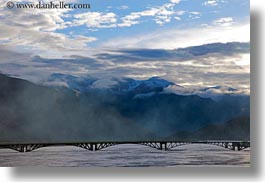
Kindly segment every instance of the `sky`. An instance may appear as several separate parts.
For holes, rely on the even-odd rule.
[[[84,77],[88,75],[104,79],[109,79],[115,77],[128,77],[136,79],[146,79],[154,76],[158,76],[186,87],[202,87],[219,85],[232,87],[243,90],[248,94],[249,90],[250,58],[249,49],[244,49],[250,40],[249,0],[110,0],[65,0],[65,2],[78,3],[87,3],[91,4],[91,9],[67,9],[63,10],[53,9],[6,9],[6,0],[0,0],[0,72],[30,80],[34,82],[40,82],[53,73],[61,73]],[[192,54],[189,48],[199,45],[205,54]],[[207,44],[224,43],[215,45],[214,51],[207,50]],[[230,42],[239,42],[233,46],[233,52],[229,51],[231,47]],[[30,1],[14,0],[14,2],[32,2]]]

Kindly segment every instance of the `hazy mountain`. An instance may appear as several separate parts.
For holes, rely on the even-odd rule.
[[[229,121],[222,124],[210,125],[193,132],[186,132],[188,131],[183,132],[179,132],[172,136],[167,139],[172,140],[195,140],[193,139],[202,140],[236,140],[249,141],[250,139],[250,117],[248,116],[242,116],[229,120]]]
[[[150,131],[139,126],[128,118],[125,118],[114,108],[104,105],[104,98],[97,95],[82,95],[76,96],[71,90],[62,92],[55,89],[36,85],[24,80],[8,77],[0,74],[0,142],[28,142],[41,141],[45,142],[50,141],[96,141],[123,140],[136,140],[140,138],[151,138]]]
[[[165,93],[163,89],[174,84],[165,80],[156,77],[147,80],[139,81],[128,79],[109,88],[108,91],[100,92],[99,89],[88,89],[89,91],[81,92],[80,85],[84,84],[85,88],[92,88],[93,84],[98,81],[87,80],[83,82],[83,78],[71,77],[67,77],[64,75],[54,75],[55,82],[64,80],[70,87],[64,87],[63,91],[57,87],[39,86],[23,80],[0,75],[0,141],[79,141],[83,140],[88,141],[110,141],[117,140],[121,141],[155,139],[161,139],[171,136],[180,131],[192,132],[212,124],[221,124],[233,118],[244,116],[249,116],[249,96],[239,95],[224,95],[217,100],[209,98],[205,98],[195,95],[178,95],[174,93]],[[76,94],[77,87],[80,93]],[[69,82],[71,79],[73,83]]]
[[[202,98],[196,95],[184,96],[173,94],[162,94],[156,93],[149,97],[139,98],[136,99],[129,96],[118,97],[115,102],[110,103],[112,107],[118,108],[119,111],[124,117],[129,118],[145,127],[150,129],[159,136],[167,136],[179,131],[184,131],[182,130],[191,131],[196,130],[207,125],[215,123],[222,123],[229,120],[229,119],[243,115],[249,115],[249,97],[245,96],[235,96],[225,95],[222,99],[217,101],[207,98]]]
[[[55,73],[51,75],[45,83],[45,85],[57,87],[65,87],[70,89],[74,91],[83,92],[88,92],[94,82],[98,80],[97,79],[89,76],[85,77],[78,77],[70,75],[58,73]]]

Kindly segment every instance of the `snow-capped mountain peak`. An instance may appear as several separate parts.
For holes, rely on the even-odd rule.
[[[175,85],[174,83],[158,77],[152,77],[152,78],[145,80],[136,80],[129,78],[125,78],[122,80],[117,82],[119,83],[112,88],[111,87],[112,91],[119,92],[127,93],[130,92],[141,93],[145,93],[152,92],[161,91],[165,88],[171,85]]]

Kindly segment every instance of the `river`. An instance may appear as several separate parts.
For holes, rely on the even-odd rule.
[[[57,166],[80,167],[150,167],[154,166],[161,167],[188,166],[246,166],[246,167],[250,166],[250,149],[246,149],[242,151],[232,151],[221,147],[202,144],[193,144],[191,145],[180,146],[168,151],[162,151],[145,146],[137,145],[119,145],[106,148],[100,151],[89,151],[81,148],[73,147],[53,147],[41,148],[29,153],[21,153],[7,149],[0,149],[0,166]]]

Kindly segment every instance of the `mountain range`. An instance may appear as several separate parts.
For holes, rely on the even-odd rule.
[[[110,92],[114,94],[121,94],[134,95],[135,97],[139,97],[151,95],[155,93],[167,92],[174,93],[178,95],[197,95],[201,97],[208,98],[215,98],[219,96],[223,96],[224,94],[235,95],[244,95],[244,93],[234,88],[229,87],[225,86],[217,86],[202,88],[193,89],[184,87],[176,84],[172,82],[166,80],[159,77],[153,77],[146,80],[137,80],[130,78],[119,78],[101,79],[89,76],[84,77],[80,77],[64,74],[58,73],[54,73],[45,81],[41,84],[57,88],[66,88],[74,91],[80,93],[92,92],[96,90]]]

